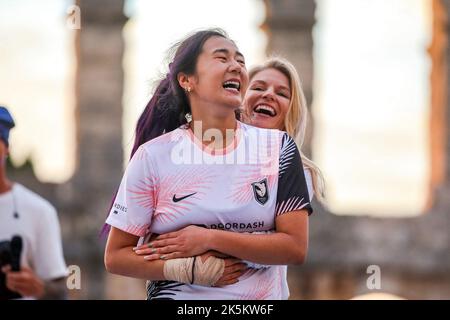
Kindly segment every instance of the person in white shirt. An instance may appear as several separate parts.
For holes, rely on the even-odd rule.
[[[20,260],[20,271],[12,271],[10,265],[3,265],[0,272],[0,288],[3,297],[31,299],[64,299],[67,295],[67,289],[65,279],[67,275],[67,270],[63,255],[60,228],[56,210],[48,201],[18,183],[14,183],[8,179],[6,169],[6,160],[9,150],[9,131],[15,125],[12,117],[5,107],[0,107],[0,241],[10,241],[14,235],[20,236],[22,240],[22,248]]]

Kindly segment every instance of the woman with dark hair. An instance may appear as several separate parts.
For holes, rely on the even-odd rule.
[[[240,106],[248,81],[248,77],[243,56],[223,31],[207,30],[195,33],[178,45],[166,78],[162,80],[138,122],[132,158],[126,170],[107,221],[112,226],[105,252],[105,264],[108,271],[128,276],[152,280],[148,290],[148,298],[202,299],[279,299],[288,297],[286,280],[276,267],[249,270],[239,259],[270,265],[302,263],[306,255],[308,214],[312,212],[299,152],[294,142],[286,133],[247,126],[235,119],[235,112]],[[145,261],[131,250],[140,238],[151,234],[165,234],[158,239],[170,254],[165,255],[162,250],[151,249],[160,259]],[[212,250],[237,258],[219,258],[211,255]],[[254,231],[266,231],[276,229],[273,234],[248,234]],[[199,243],[200,238],[204,246],[192,249],[188,243]]]

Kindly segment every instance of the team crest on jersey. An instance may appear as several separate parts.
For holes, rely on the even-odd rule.
[[[267,179],[265,177],[264,179],[258,182],[256,182],[252,183],[253,193],[254,191],[255,200],[262,205],[263,205],[267,202],[269,198],[268,187]]]

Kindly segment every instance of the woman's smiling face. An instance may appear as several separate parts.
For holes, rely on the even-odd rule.
[[[190,98],[200,101],[223,105],[234,109],[241,106],[243,97],[248,84],[248,76],[243,55],[238,50],[235,44],[228,39],[221,37],[212,37],[205,42],[202,52],[198,58],[195,75],[189,76],[192,78],[193,88]]]
[[[259,127],[284,130],[284,124],[285,118],[289,109],[291,94],[289,79],[281,72],[273,68],[268,68],[256,73],[251,80],[245,96],[244,103],[245,112],[249,117],[250,124]]]

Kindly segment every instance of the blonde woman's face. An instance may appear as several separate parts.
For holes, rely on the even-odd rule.
[[[259,72],[252,77],[244,99],[244,105],[247,121],[252,125],[258,127],[284,130],[284,122],[289,108],[291,93],[288,78],[282,73],[276,69],[270,68]]]

